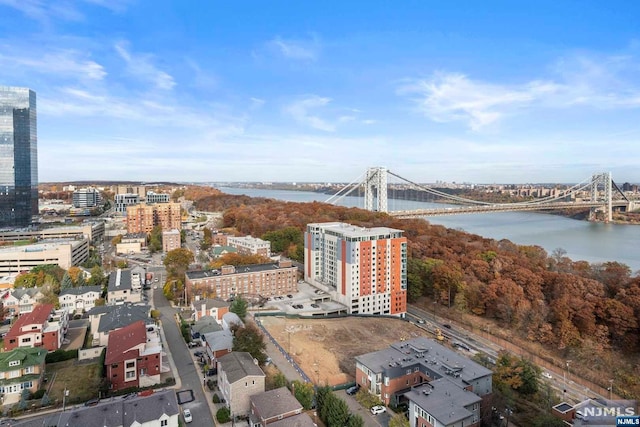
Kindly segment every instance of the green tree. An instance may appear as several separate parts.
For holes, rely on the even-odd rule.
[[[194,260],[194,255],[190,250],[182,248],[178,248],[167,253],[163,262],[167,270],[169,280],[170,279],[182,279],[187,271],[189,266]]]
[[[24,388],[21,393],[20,399],[18,405],[19,409],[24,410],[26,409],[28,405],[27,402],[30,398],[31,397],[31,393],[29,389],[28,388]]]
[[[389,427],[409,427],[410,425],[409,421],[405,416],[403,413],[397,413],[391,418],[389,423]]]
[[[262,237],[263,240],[271,241],[271,249],[273,252],[282,253],[289,251],[291,246],[295,245],[298,247],[304,247],[304,234],[298,227],[287,227],[282,229],[265,233]]]
[[[42,398],[41,401],[41,406],[46,407],[44,406],[49,406],[51,402],[50,403],[50,399],[47,393],[45,393]]]
[[[349,409],[346,403],[341,399],[337,397],[334,393],[331,393],[326,396],[324,404],[321,410],[321,417],[327,426],[328,427],[343,427],[346,425],[350,415]]]
[[[155,226],[152,230],[148,237],[148,246],[150,253],[154,253],[162,250],[162,226]]]
[[[62,279],[61,284],[61,289],[63,290],[73,288],[73,283],[71,278],[68,273],[65,273],[65,274]]]
[[[310,383],[306,383],[296,380],[291,383],[291,386],[295,397],[305,410],[311,409],[313,405],[313,401],[315,393],[314,386]]]
[[[363,419],[360,415],[356,414],[351,414],[347,421],[348,422],[344,425],[347,427],[364,427],[364,421]],[[408,422],[407,425],[408,427]]]
[[[203,230],[203,239],[200,245],[200,250],[204,251],[208,250],[212,245],[212,233],[210,229],[206,227]]]
[[[261,366],[265,364],[267,357],[265,350],[266,350],[266,345],[264,341],[264,337],[260,330],[254,324],[250,323],[244,326],[233,325],[231,329],[234,336],[233,341],[233,351],[241,351],[250,353],[252,357],[256,359]]]
[[[274,388],[279,388],[287,386],[287,380],[285,376],[282,372],[278,372],[274,377],[273,381],[274,385]]]
[[[128,268],[128,262],[124,260],[121,260],[117,262],[116,267],[119,269],[124,269]]]
[[[91,275],[87,281],[87,285],[92,286],[104,286],[106,277],[103,270],[101,266],[97,265],[91,268]]]
[[[88,285],[87,284],[84,277],[84,273],[82,273],[78,275],[76,282],[76,287],[80,287]]]
[[[239,294],[234,300],[230,306],[229,311],[234,313],[244,321],[247,313],[247,308],[248,304],[246,300]]]
[[[317,410],[319,414],[323,407],[328,395],[333,392],[329,386],[324,386],[322,387],[318,387],[316,391],[316,410]]]

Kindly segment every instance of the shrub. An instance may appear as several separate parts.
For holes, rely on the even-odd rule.
[[[217,394],[213,394],[212,401],[212,402],[216,404],[220,403],[220,399],[218,395]]]
[[[230,412],[228,408],[226,407],[222,407],[217,411],[216,415],[216,419],[221,423],[226,423],[230,421]]]
[[[37,390],[32,396],[32,399],[43,399],[41,398],[45,395],[46,391],[45,389],[39,389],[41,390]]]
[[[74,359],[78,357],[78,349],[74,350],[57,350],[53,352],[47,354],[45,360],[46,363],[55,363],[64,361]]]

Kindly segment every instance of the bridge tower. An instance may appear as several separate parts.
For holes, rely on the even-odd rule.
[[[382,167],[373,167],[367,169],[366,177],[363,183],[365,187],[364,200],[364,209],[371,211],[388,212],[387,185],[387,169]]]
[[[591,201],[603,200],[606,211],[606,222],[612,222],[612,181],[611,172],[604,172],[602,173],[597,173],[592,175],[591,186]],[[591,208],[589,218],[592,221],[596,219],[596,208]],[[602,198],[598,197],[602,191],[604,193]]]

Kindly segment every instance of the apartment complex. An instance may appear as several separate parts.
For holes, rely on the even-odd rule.
[[[173,250],[181,248],[181,235],[180,231],[176,229],[171,229],[173,230],[163,231],[162,236],[162,242],[163,250],[165,253]]]
[[[0,221],[0,227],[19,227],[31,225],[33,215],[38,215],[38,175],[37,152],[37,120],[36,93],[28,88],[0,86],[0,164]]]
[[[227,236],[227,245],[236,248],[241,255],[259,255],[265,257],[270,257],[271,242],[250,236],[237,237],[231,236]]]
[[[304,274],[307,282],[324,288],[330,292],[334,299],[348,307],[350,314],[378,314],[404,317],[406,311],[407,267],[407,241],[400,230],[385,227],[365,228],[343,223],[333,222],[308,224],[305,236],[305,259]]]
[[[438,424],[429,421],[427,425],[450,425],[450,418],[442,419],[438,411],[441,404],[446,401],[448,407],[455,407],[458,414],[466,413],[457,407],[471,405],[473,409],[464,424],[470,426],[479,421],[479,404],[483,397],[492,393],[492,371],[431,339],[421,337],[394,343],[389,348],[356,357],[356,382],[372,394],[376,395],[387,405],[409,401],[412,425],[424,425],[412,423],[417,412],[420,418],[431,419],[424,414],[438,420]],[[451,396],[468,395],[468,399],[451,399]],[[427,395],[431,398],[424,402],[422,397]]]
[[[55,264],[66,270],[73,266],[79,265],[88,259],[89,253],[89,241],[85,238],[69,239],[52,240],[30,245],[0,248],[0,275],[4,275],[31,270],[34,266],[49,264]]]
[[[243,295],[249,297],[265,297],[297,293],[297,269],[290,260],[282,260],[274,264],[260,264],[234,267],[229,265],[224,266],[219,270],[199,271],[187,271],[186,278],[187,297],[189,301],[196,296],[204,298],[217,298],[225,300],[238,295]]]
[[[127,207],[126,212],[127,229],[128,233],[150,233],[155,226],[161,226],[162,230],[181,229],[181,213],[180,204],[176,203],[162,203],[153,205],[145,204],[140,204]]]

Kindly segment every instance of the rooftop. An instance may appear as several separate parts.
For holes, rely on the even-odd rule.
[[[11,338],[19,337],[22,333],[21,328],[27,325],[33,324],[42,325],[48,320],[55,307],[51,304],[39,304],[34,307],[32,312],[21,315],[18,319],[12,326],[10,330],[5,337],[5,341]]]
[[[235,268],[235,273],[230,274],[239,274],[260,272],[272,270],[285,269],[296,269],[298,268],[293,266],[289,267],[281,267],[276,263],[270,263],[266,264],[259,264],[239,266]],[[192,271],[188,271],[186,274],[189,280],[208,278],[206,277],[213,277],[220,276],[223,274],[218,270],[196,270]]]
[[[264,377],[265,375],[252,356],[247,352],[231,352],[219,358],[218,361],[220,364],[220,369],[224,371],[230,384],[232,384],[248,376],[260,376]]]
[[[149,317],[150,307],[146,305],[140,305],[122,304],[124,305],[110,306],[104,306],[108,309],[106,311],[96,310],[96,312],[100,311],[104,313],[99,321],[98,332],[106,332],[124,327],[141,320],[145,322],[149,321]],[[88,313],[94,314],[93,309]]]
[[[63,289],[60,293],[61,297],[65,295],[80,295],[92,292],[101,293],[102,291],[102,287],[100,286],[82,286],[80,287]]]
[[[447,378],[443,378],[414,388],[409,392],[404,395],[434,417],[441,423],[445,425],[451,425],[466,419],[474,414],[464,407],[466,407],[482,401],[482,398],[472,392],[459,387]]]
[[[36,366],[44,364],[45,358],[47,354],[46,350],[41,348],[21,347],[17,347],[10,351],[6,352],[0,352],[0,372],[4,372],[15,369],[15,367],[9,367],[10,362],[20,361],[19,365],[21,368],[27,366]]]
[[[315,223],[307,224],[307,228],[320,228],[326,231],[330,230],[336,234],[345,236],[346,237],[383,237],[393,234],[403,233],[403,230],[396,229],[385,227],[380,227],[366,228],[352,225],[347,223],[335,222],[328,222],[326,223]]]
[[[285,386],[280,388],[250,396],[250,400],[256,408],[260,416],[265,419],[273,418],[274,417],[298,410],[302,411],[303,407]]]
[[[124,270],[118,269],[115,271],[110,273],[109,277],[108,288],[108,292],[112,292],[124,290],[131,290],[132,286],[131,277],[131,270],[129,269]]]
[[[110,364],[121,360],[123,355],[129,351],[134,347],[146,343],[146,327],[144,321],[137,321],[118,330],[111,331],[109,334],[106,357],[105,358],[105,364],[109,365]]]

